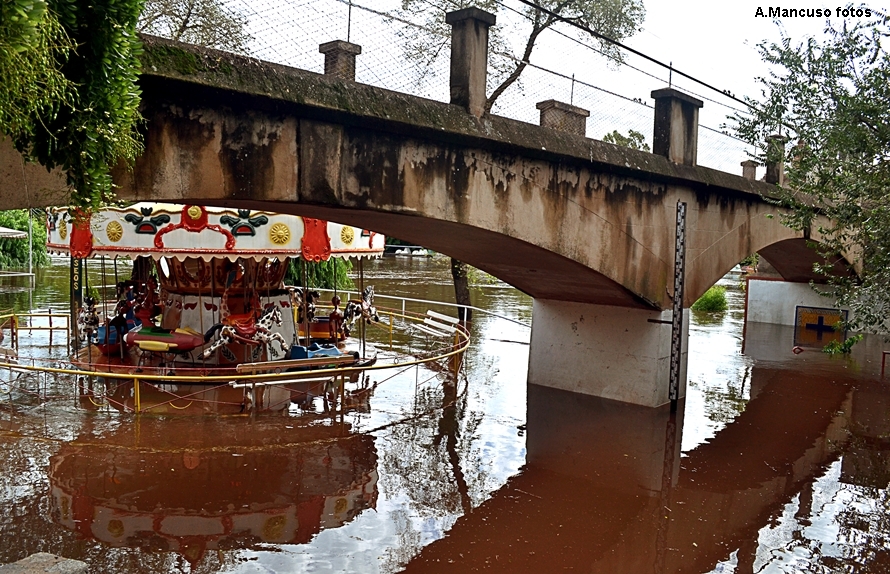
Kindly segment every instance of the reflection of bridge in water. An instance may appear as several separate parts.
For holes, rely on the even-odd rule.
[[[49,474],[53,520],[89,539],[94,539],[110,546],[140,548],[147,552],[177,552],[195,565],[208,550],[247,548],[260,543],[304,544],[320,531],[345,525],[366,509],[375,507],[377,496],[377,455],[372,436],[352,433],[346,425],[308,425],[282,431],[281,425],[227,425],[216,423],[197,423],[191,416],[178,419],[143,419],[134,432],[88,437],[69,443],[51,458]]]
[[[646,409],[531,385],[528,400],[528,464],[489,500],[458,520],[445,537],[429,545],[407,565],[407,572],[462,572],[466,571],[535,572],[570,570],[610,573],[654,573],[708,572],[735,553],[737,573],[754,573],[759,531],[781,517],[786,505],[797,500],[796,518],[805,524],[813,509],[813,483],[842,455],[841,482],[887,487],[888,449],[881,437],[887,435],[887,396],[864,377],[858,380],[840,365],[831,366],[826,358],[813,356],[818,366],[805,374],[797,367],[762,360],[751,370],[751,399],[737,418],[711,439],[680,457],[683,418],[672,419],[668,409]],[[775,343],[758,345],[769,354]],[[750,352],[757,354],[758,346],[749,344]]]

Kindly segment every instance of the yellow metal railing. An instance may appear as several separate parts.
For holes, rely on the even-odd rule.
[[[138,374],[127,372],[102,371],[98,369],[112,365],[94,364],[92,369],[43,366],[22,364],[20,357],[19,362],[13,363],[0,360],[0,368],[20,372],[38,372],[58,374],[100,376],[107,379],[138,380],[183,383],[205,383],[241,381],[269,382],[278,380],[299,379],[299,373],[276,373],[240,374],[235,372],[231,374],[213,375],[204,374],[206,369],[195,369],[201,371],[200,375],[151,374],[142,371]],[[439,352],[423,357],[391,364],[383,363],[370,365],[315,369],[305,375],[314,377],[418,365],[450,358],[465,352],[470,342],[469,334],[465,328],[459,326],[454,335],[454,341]],[[396,317],[410,321],[422,322],[425,316],[408,312],[403,314],[391,309],[380,308],[391,320]],[[10,314],[5,316],[0,316],[0,322],[6,317],[12,317],[15,321],[28,314]],[[28,356],[25,360],[34,362],[42,359]],[[189,367],[181,367],[176,370],[189,370]],[[32,316],[42,316],[46,314],[33,314]],[[66,330],[60,326],[53,329]],[[56,318],[64,315],[51,315]],[[54,358],[53,363],[60,362]]]
[[[47,312],[27,313],[17,313],[11,310],[3,311],[0,315],[0,332],[4,329],[10,329],[10,337],[15,349],[18,350],[19,342],[19,331],[26,330],[30,333],[34,331],[49,331],[49,345],[53,346],[53,334],[56,330],[65,332],[67,346],[70,342],[70,317],[66,314],[53,313],[50,308]],[[33,325],[33,318],[47,318],[47,325]],[[54,319],[58,322],[53,324]]]

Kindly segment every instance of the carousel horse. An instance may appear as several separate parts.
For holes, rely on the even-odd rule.
[[[381,321],[374,305],[374,286],[369,286],[364,289],[361,302],[349,301],[346,306],[343,313],[344,329],[347,335],[356,320],[360,317],[368,324]]]
[[[78,330],[86,341],[90,341],[98,330],[100,321],[96,309],[96,302],[94,298],[89,296],[84,299],[85,305],[81,309],[78,315],[77,322]]]
[[[314,321],[316,312],[316,302],[320,300],[321,294],[317,291],[310,291],[304,288],[293,288],[294,300],[293,304],[297,307],[298,315],[297,322],[301,323]]]
[[[201,354],[201,358],[207,359],[219,348],[237,342],[252,345],[262,344],[267,346],[272,357],[277,355],[269,343],[277,341],[285,353],[288,349],[287,343],[279,333],[271,331],[272,324],[280,326],[282,322],[281,310],[277,305],[267,304],[258,319],[254,313],[236,314],[230,315],[221,322],[211,327],[203,337],[206,344],[218,332],[218,338]]]

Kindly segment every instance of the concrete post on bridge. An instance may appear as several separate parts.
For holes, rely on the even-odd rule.
[[[362,49],[360,45],[340,40],[336,40],[319,45],[319,52],[325,55],[324,74],[330,76],[340,79],[353,81],[355,80],[356,56],[361,54]]]
[[[495,24],[496,16],[475,7],[472,7],[446,13],[446,23],[452,25],[450,73],[450,103],[464,107],[470,114],[478,118],[483,115],[487,98],[486,93],[487,62],[489,27]]]
[[[540,110],[540,118],[539,125],[544,128],[553,129],[570,133],[584,137],[586,136],[586,123],[590,113],[589,111],[579,107],[552,99],[537,103],[536,108]]]
[[[704,105],[702,101],[672,88],[664,88],[651,92],[651,97],[655,99],[655,113],[653,139],[653,153],[667,158],[674,163],[693,166],[697,165],[698,110]]]

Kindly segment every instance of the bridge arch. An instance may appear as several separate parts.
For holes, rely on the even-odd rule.
[[[676,165],[659,156],[497,117],[474,120],[457,107],[395,94],[400,110],[391,109],[392,102],[382,102],[383,112],[401,113],[399,120],[384,121],[369,110],[329,109],[335,102],[320,106],[185,81],[160,74],[143,77],[146,150],[133,171],[117,170],[116,179],[123,199],[198,203],[264,209],[330,219],[378,231],[427,246],[481,268],[536,298],[645,309],[670,309],[673,277],[675,211],[678,200],[689,204],[686,307],[742,258],[756,251],[758,241],[769,244],[795,237],[795,233],[768,216],[777,208],[763,201],[759,192],[769,186],[705,168]],[[292,86],[308,95],[337,81],[289,69],[282,80],[301,80]],[[350,85],[356,92],[371,91],[379,99],[381,89]],[[356,102],[370,96],[358,92]]]

